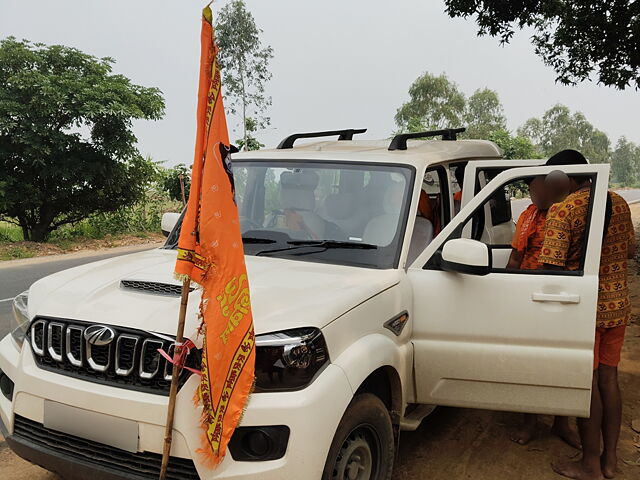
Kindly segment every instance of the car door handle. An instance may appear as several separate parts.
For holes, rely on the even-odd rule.
[[[580,295],[574,294],[556,294],[536,293],[532,293],[532,300],[535,302],[548,302],[569,303],[573,303],[575,304],[580,303]]]

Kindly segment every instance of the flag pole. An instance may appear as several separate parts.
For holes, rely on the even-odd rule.
[[[182,349],[186,313],[190,288],[190,278],[185,276],[182,286],[178,326],[176,336],[176,343],[173,356],[174,360],[172,372],[172,376],[166,422],[164,440],[161,468],[159,479],[165,480],[170,456],[172,441],[172,435],[175,407],[178,385],[178,380],[181,368],[175,360],[180,357]]]

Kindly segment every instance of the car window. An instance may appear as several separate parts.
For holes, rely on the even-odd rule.
[[[232,162],[236,189],[236,199],[246,255],[285,257],[293,259],[380,268],[391,268],[397,266],[405,228],[415,169],[409,166],[378,164],[307,161],[256,161],[240,160]]]
[[[513,180],[497,189],[495,194],[490,197],[470,214],[466,220],[453,231],[447,240],[458,238],[470,238],[482,241],[488,245],[492,253],[493,271],[508,273],[534,273],[573,275],[581,275],[583,271],[584,260],[578,271],[573,272],[550,270],[506,270],[507,261],[512,249],[511,245],[513,238],[512,234],[508,243],[502,242],[494,242],[487,238],[478,239],[478,225],[486,227],[490,223],[485,214],[487,207],[492,205],[498,196],[502,202],[502,195],[509,199],[509,212],[513,208],[519,214],[531,205],[528,183],[531,179],[523,177]],[[441,257],[441,247],[431,258],[423,268],[428,269],[442,269],[440,265]],[[544,220],[539,228],[544,231]],[[588,239],[588,225],[585,239]],[[591,212],[588,219],[589,225],[591,220]],[[582,249],[586,252],[586,243]]]

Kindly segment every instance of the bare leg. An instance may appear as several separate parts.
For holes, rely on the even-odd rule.
[[[603,474],[607,478],[613,478],[616,472],[617,466],[617,445],[620,432],[622,412],[622,404],[620,391],[618,383],[617,368],[600,364],[598,369],[599,385],[603,408],[603,416],[602,431],[604,446],[601,462]]]
[[[576,462],[563,459],[558,460],[552,463],[552,467],[555,472],[566,477],[579,480],[600,480],[603,478],[600,461],[600,434],[602,422],[602,404],[598,386],[598,374],[596,369],[593,374],[590,414],[590,419],[577,418],[577,423],[582,445],[582,459]]]
[[[569,445],[577,449],[581,448],[580,438],[577,432],[570,425],[568,417],[557,416],[554,418],[554,422],[551,431]]]
[[[524,414],[523,424],[520,429],[514,432],[511,436],[511,440],[521,445],[526,445],[534,438],[537,424],[537,414]]]

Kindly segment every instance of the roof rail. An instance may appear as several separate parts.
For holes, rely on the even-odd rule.
[[[456,128],[454,129],[451,128],[447,129],[413,133],[405,133],[396,135],[391,142],[388,148],[389,151],[400,150],[407,150],[407,140],[418,138],[427,138],[431,137],[442,136],[442,140],[457,140],[457,134],[465,132],[467,128]]]
[[[352,140],[354,134],[360,134],[365,133],[368,129],[345,129],[341,130],[316,132],[299,133],[293,134],[287,137],[278,145],[277,149],[289,149],[293,148],[295,141],[304,138],[313,138],[333,136],[339,136],[338,140]]]

